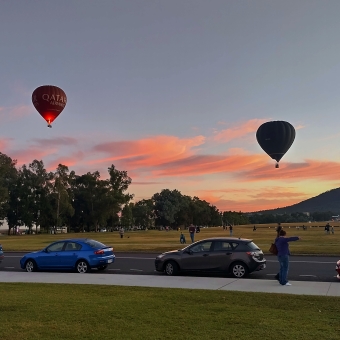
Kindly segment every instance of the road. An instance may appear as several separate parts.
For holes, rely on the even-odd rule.
[[[290,261],[289,279],[296,281],[311,281],[334,282],[339,280],[336,278],[335,265],[340,257],[312,256],[291,256]],[[121,274],[152,275],[164,275],[155,271],[154,266],[154,260],[157,254],[153,253],[116,253],[116,260],[114,264],[110,265],[106,271],[107,275],[117,273]],[[5,258],[0,265],[0,276],[2,271],[22,271],[19,264],[19,260],[26,253],[18,252],[12,252],[10,253],[5,253]],[[248,277],[254,279],[273,279],[278,270],[278,262],[275,256],[266,256],[267,262],[267,267],[265,270],[253,273]],[[201,274],[195,273],[189,275],[198,276],[210,276],[211,274]],[[216,277],[224,275],[213,274]]]

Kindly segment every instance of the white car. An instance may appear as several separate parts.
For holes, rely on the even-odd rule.
[[[337,260],[336,267],[335,269],[338,274],[337,273],[337,278],[340,279],[340,259],[338,262]]]

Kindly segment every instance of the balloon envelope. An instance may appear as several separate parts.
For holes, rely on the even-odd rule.
[[[289,123],[285,121],[271,121],[263,124],[258,128],[256,135],[257,140],[262,149],[273,159],[279,162],[280,160],[289,149],[293,143],[295,138],[295,130],[293,126]]]
[[[47,85],[43,85],[34,90],[32,97],[32,102],[36,109],[40,114],[47,122],[49,127],[51,127],[51,124],[58,116],[64,109],[67,102],[67,98],[65,92],[57,86]]]

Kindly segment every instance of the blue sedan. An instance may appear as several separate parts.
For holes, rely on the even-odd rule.
[[[57,241],[51,244],[42,250],[30,253],[21,258],[20,262],[21,268],[28,272],[32,272],[38,270],[74,270],[79,273],[85,273],[89,271],[93,268],[97,268],[99,270],[105,270],[107,266],[115,261],[115,256],[113,252],[113,248],[105,245],[95,240],[83,238],[84,239],[70,239]]]

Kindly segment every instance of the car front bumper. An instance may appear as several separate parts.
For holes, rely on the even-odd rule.
[[[162,260],[158,259],[156,259],[155,262],[155,267],[156,271],[162,272],[163,270],[164,272],[164,262]]]

